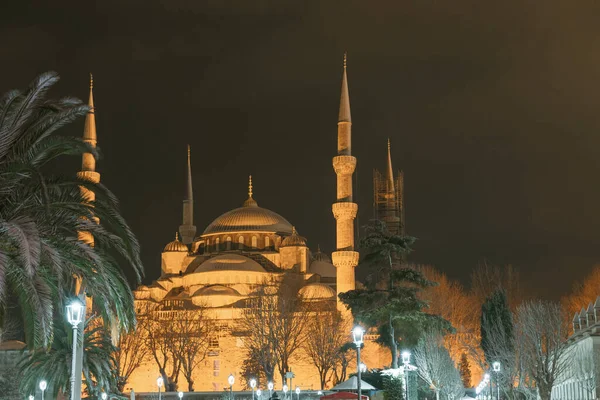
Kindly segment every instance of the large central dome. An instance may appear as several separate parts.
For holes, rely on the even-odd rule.
[[[252,182],[250,177],[249,195],[248,199],[244,202],[243,206],[232,210],[223,214],[217,218],[207,227],[203,233],[205,235],[231,232],[254,231],[261,231],[291,234],[293,229],[291,224],[284,218],[278,214],[270,210],[259,207],[257,203],[252,197]]]
[[[203,235],[229,232],[250,231],[258,231],[279,232],[288,234],[292,234],[292,225],[284,218],[278,214],[270,210],[256,206],[244,206],[230,211],[223,214],[214,220],[204,231]]]

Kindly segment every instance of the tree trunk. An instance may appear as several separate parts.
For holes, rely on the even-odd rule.
[[[392,320],[392,316],[390,315],[389,317],[390,345],[392,360],[392,368],[396,369],[397,367],[398,369],[398,352],[397,345],[395,339],[395,332],[393,326]]]
[[[194,390],[194,382],[192,378],[191,379],[191,375],[187,380],[188,380],[188,390],[189,392],[193,392]]]

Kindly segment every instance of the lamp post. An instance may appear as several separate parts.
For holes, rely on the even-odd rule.
[[[295,390],[295,391],[297,395],[297,400],[299,400],[301,390],[300,387],[297,386]]]
[[[159,400],[161,399],[161,387],[163,386],[164,382],[164,381],[162,376],[161,376],[157,378],[157,384],[158,388]]]
[[[68,322],[72,325],[73,333],[72,363],[71,380],[71,399],[74,400],[78,398],[75,393],[76,369],[76,361],[78,338],[78,326],[82,321],[83,312],[84,308],[83,304],[78,299],[74,299],[66,308]]]
[[[42,400],[44,399],[44,393],[47,388],[47,382],[44,380],[43,380],[39,383],[39,387],[41,391],[41,394]]]
[[[103,392],[101,395],[101,399],[104,400],[106,400],[108,396],[106,392]]]
[[[284,399],[288,399],[287,398],[288,387],[287,384],[284,384],[282,388],[282,389],[284,393]]]
[[[408,371],[411,369],[409,368],[410,362],[410,358],[411,354],[409,351],[405,351],[401,353],[402,361],[404,368],[405,386],[405,390],[406,396],[404,397],[408,400],[409,398],[408,377]]]
[[[228,382],[230,386],[230,400],[233,400],[232,391],[232,387],[235,381],[233,374],[230,374],[228,378]]]
[[[256,385],[256,378],[255,380],[254,378],[250,380],[250,385],[252,389],[252,399],[254,400],[255,396],[254,397],[254,392]]]
[[[34,400],[34,396],[33,395],[29,395],[28,399],[30,400]]]
[[[262,400],[261,399],[262,392],[261,389],[257,389],[256,391],[256,395],[258,400]]]
[[[274,386],[273,382],[269,382],[268,384],[269,396],[269,400],[272,396],[272,391]]]
[[[181,391],[177,393],[179,394],[178,395],[179,399],[182,399],[183,397],[183,392]]]
[[[501,364],[499,361],[495,361],[492,365],[493,366],[493,370],[496,376],[497,397],[497,400],[500,400],[500,393],[499,378],[499,374],[501,370]]]
[[[484,381],[487,386],[489,382],[490,384],[490,376],[487,372],[485,375],[484,373]],[[491,384],[489,386],[488,392],[490,395],[489,397],[491,397]]]
[[[355,326],[352,332],[353,336],[353,341],[357,348],[357,384],[358,400],[362,400],[361,395],[361,367],[360,369],[361,362],[360,355],[361,345],[363,344],[364,334],[364,329],[360,326]]]

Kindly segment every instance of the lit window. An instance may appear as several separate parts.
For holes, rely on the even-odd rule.
[[[244,237],[242,236],[240,236],[238,237],[239,249],[243,249],[244,243]]]
[[[267,236],[266,235],[264,240],[265,246],[266,248],[270,247],[270,238]]]
[[[252,239],[252,246],[253,248],[257,248],[258,246],[258,240],[256,236],[253,236]]]
[[[232,239],[229,235],[226,239],[226,250],[231,250],[231,245]]]
[[[214,336],[209,339],[209,347],[212,348],[218,348],[219,346],[219,340],[218,336]]]
[[[218,251],[219,251],[219,247],[220,239],[218,238],[216,238],[215,243],[215,250]]]

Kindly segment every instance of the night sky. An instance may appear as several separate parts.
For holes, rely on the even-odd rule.
[[[353,153],[358,159],[356,195],[362,224],[372,215],[372,168],[384,168],[387,137],[391,138],[394,168],[405,170],[407,232],[419,238],[412,261],[431,264],[467,284],[471,270],[483,260],[499,265],[510,263],[520,269],[527,290],[550,299],[565,293],[600,260],[600,165],[597,161],[600,148],[600,5],[596,0],[520,0],[500,1],[462,0],[258,2],[260,1],[116,1],[4,2],[0,8],[0,92],[24,87],[39,73],[53,69],[63,76],[53,96],[72,95],[88,100],[88,72],[94,72],[98,140],[105,157],[98,165],[103,181],[120,197],[122,211],[141,241],[148,282],[158,277],[162,247],[172,239],[181,221],[187,143],[191,144],[196,224],[200,233],[216,217],[246,200],[248,174],[253,174],[255,198],[261,206],[285,216],[308,240],[310,247],[333,251],[335,235],[331,205],[335,197],[335,176],[330,163],[336,151],[336,127],[343,53],[348,51],[348,71],[353,122]],[[72,158],[61,167],[64,173],[76,173],[80,161]],[[82,135],[83,119],[64,131],[70,135]]]

